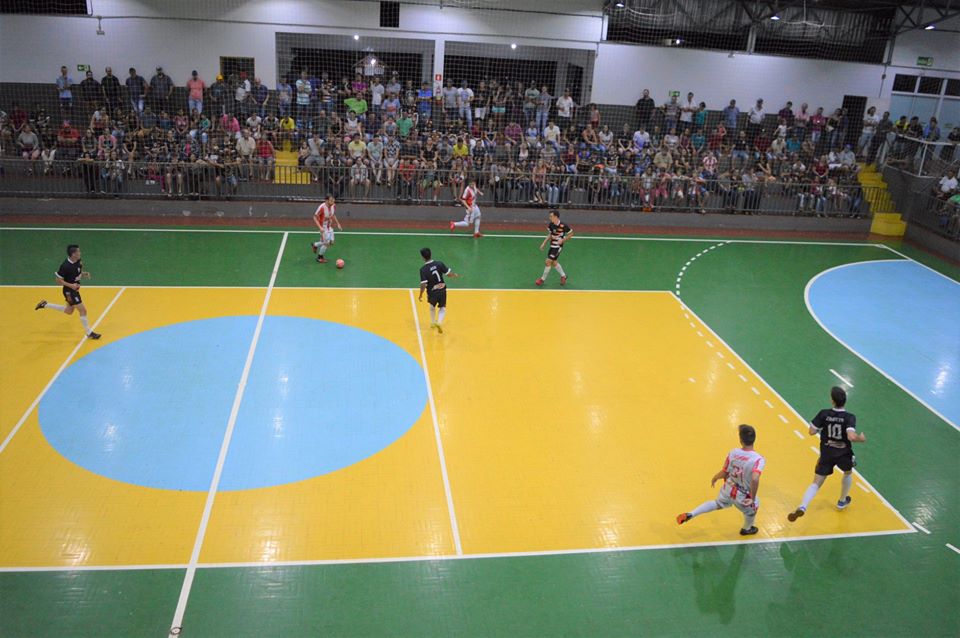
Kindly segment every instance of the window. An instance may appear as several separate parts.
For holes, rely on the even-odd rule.
[[[918,76],[912,75],[896,74],[895,76],[892,91],[908,92],[911,93],[915,92]]]
[[[379,26],[382,28],[399,28],[400,8],[400,2],[382,1],[380,4],[380,17]]]
[[[220,61],[220,73],[226,78],[239,77],[241,72],[246,73],[246,77],[252,82],[255,76],[255,71],[254,58],[236,57],[227,57],[221,56]]]
[[[918,93],[933,95],[939,95],[943,84],[943,78],[929,77],[921,77],[919,82]]]
[[[0,13],[21,14],[56,15],[89,15],[87,4],[87,0],[6,0],[0,3]]]
[[[945,95],[950,96],[956,96],[960,97],[960,79],[947,79],[947,85]]]

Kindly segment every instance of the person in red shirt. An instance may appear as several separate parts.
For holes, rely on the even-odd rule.
[[[186,84],[188,91],[188,115],[192,116],[194,112],[203,113],[203,106],[204,90],[207,88],[205,83],[199,76],[197,70],[192,70],[191,77]]]
[[[275,163],[275,150],[272,144],[266,136],[262,136],[257,142],[256,151],[256,162],[261,168],[261,179],[268,181],[273,179],[273,167]]]
[[[335,240],[335,236],[332,224],[336,224],[338,230],[343,231],[342,227],[336,216],[335,209],[336,204],[333,194],[328,194],[325,199],[318,207],[313,215],[313,219],[321,234],[321,239],[311,243],[312,250],[317,254],[316,262],[321,263],[327,263],[328,260],[324,256],[329,246],[333,245]]]
[[[400,179],[400,190],[399,197],[409,200],[413,200],[415,189],[415,175],[417,166],[411,157],[405,156],[401,158],[398,168],[398,172]]]

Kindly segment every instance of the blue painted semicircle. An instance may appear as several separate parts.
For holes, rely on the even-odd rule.
[[[134,335],[97,349],[68,367],[45,395],[38,410],[41,429],[50,444],[69,460],[97,474],[132,484],[163,489],[208,491],[256,324],[257,317],[235,316],[173,324]],[[377,335],[341,324],[296,317],[266,316],[263,325],[221,477],[219,490],[242,490],[286,484],[342,469],[381,451],[406,433],[419,417],[426,405],[426,388],[422,368],[404,349]]]
[[[809,309],[825,328],[851,349],[902,385],[954,424],[960,424],[960,283],[932,271],[914,261],[895,260],[853,263],[823,272],[812,280],[807,288]]]

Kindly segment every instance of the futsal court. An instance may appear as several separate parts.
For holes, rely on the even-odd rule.
[[[808,589],[828,583],[854,600],[883,588],[847,615],[878,636],[893,613],[938,636],[957,623],[943,616],[958,599],[957,424],[960,420],[960,291],[956,268],[905,248],[870,243],[614,236],[578,236],[561,256],[571,280],[561,289],[555,272],[542,290],[532,285],[542,266],[538,235],[493,233],[481,240],[445,234],[362,231],[341,233],[330,256],[347,260],[344,270],[314,263],[305,230],[65,228],[7,228],[1,230],[0,413],[0,595],[4,635],[63,635],[98,623],[117,635],[240,635],[267,617],[290,635],[321,629],[335,635],[364,635],[390,628],[400,635],[448,635],[465,626],[476,635],[532,635],[524,627],[568,627],[581,588],[607,592],[596,635],[621,635],[639,618],[669,635],[671,614],[683,614],[694,627],[724,634],[747,627],[779,635],[778,621],[752,619],[754,602],[776,615],[776,605],[809,605]],[[806,422],[828,402],[831,385],[845,386],[868,442],[859,446],[852,507],[836,511],[837,476],[828,480],[803,520],[786,522],[812,476],[818,449]],[[738,424],[754,424],[767,466],[761,481],[757,536],[740,538],[741,516],[733,508],[677,526],[674,516],[717,494],[708,482],[736,441]],[[40,298],[59,301],[52,274],[68,242],[80,243],[92,279],[81,291],[101,341],[82,340],[78,319],[33,307]],[[451,280],[444,334],[434,331],[416,286],[422,245],[463,276]],[[135,603],[117,615],[115,593],[125,590]],[[879,584],[870,565],[885,565],[891,576]],[[503,610],[496,618],[480,613],[492,604]],[[795,636],[823,630],[816,621]],[[921,589],[923,608],[909,609]]]

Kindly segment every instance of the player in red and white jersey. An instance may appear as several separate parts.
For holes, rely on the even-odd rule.
[[[744,514],[744,523],[739,535],[746,536],[756,534],[759,529],[753,525],[759,505],[758,492],[760,477],[765,465],[765,459],[752,448],[756,438],[756,431],[751,425],[739,425],[739,435],[741,447],[733,449],[728,455],[721,470],[711,479],[711,487],[718,480],[723,479],[724,483],[717,498],[703,503],[691,512],[681,513],[676,517],[678,524],[682,524],[699,515],[733,506]]]
[[[450,221],[449,223],[451,232],[456,228],[467,228],[472,224],[474,227],[474,237],[478,238],[482,236],[480,232],[481,212],[477,203],[477,197],[484,195],[477,187],[475,179],[471,179],[465,188],[459,200],[464,207],[466,212],[463,220],[458,222]]]
[[[333,227],[334,223],[338,230],[343,231],[335,212],[335,199],[332,194],[328,194],[325,199],[316,210],[313,216],[314,222],[320,231],[321,237],[320,241],[311,242],[312,249],[317,255],[316,261],[320,263],[328,262],[324,255],[329,247],[334,244],[335,238]]]

